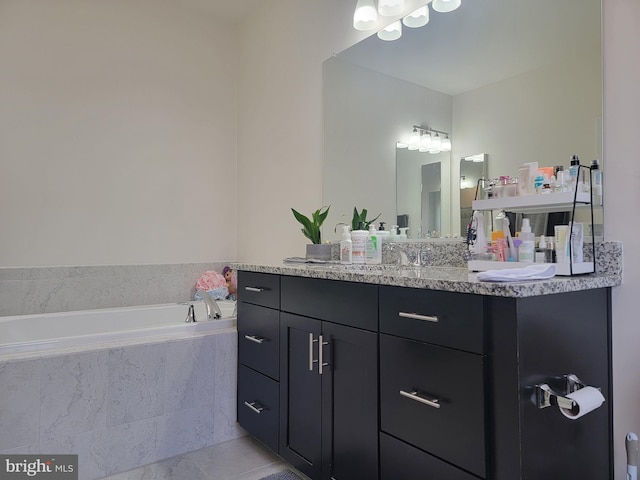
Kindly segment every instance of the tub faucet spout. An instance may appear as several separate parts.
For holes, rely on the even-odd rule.
[[[206,305],[207,317],[208,320],[218,319],[222,317],[222,313],[219,307],[215,301],[208,293],[201,289],[199,289],[196,293],[202,298]]]

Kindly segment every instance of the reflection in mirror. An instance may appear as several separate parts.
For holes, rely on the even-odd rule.
[[[435,154],[402,148],[396,148],[396,181],[398,226],[408,226],[408,238],[439,237],[441,232],[450,232],[449,216],[450,206],[450,181],[449,177],[450,165],[450,156],[448,152],[442,152]],[[404,222],[408,224],[399,225]]]
[[[476,192],[479,185],[479,180],[487,178],[488,168],[488,154],[477,154],[461,158],[460,163],[460,224],[461,226],[460,235],[465,237],[467,233],[467,228],[473,215],[472,202],[476,197]]]
[[[382,42],[375,34],[324,62],[324,145],[323,204],[332,205],[332,214],[337,217],[351,211],[354,205],[381,214],[384,221],[391,226],[402,209],[394,203],[403,196],[393,191],[397,141],[407,142],[410,134],[407,125],[428,125],[451,133],[452,158],[458,159],[481,152],[492,153],[487,176],[494,179],[502,175],[517,176],[519,166],[526,162],[538,162],[540,166],[568,165],[571,154],[578,154],[586,166],[595,158],[602,160],[601,0],[485,0],[463,2],[460,8],[448,14],[431,13],[429,23],[421,28],[408,30],[395,42]],[[449,199],[441,188],[441,231],[443,235],[461,233],[465,226],[461,217],[460,162],[449,162]],[[332,235],[333,225],[344,219],[334,218],[327,221]],[[418,216],[422,207],[420,202],[414,208]],[[606,175],[606,160],[600,165]],[[414,234],[429,229],[421,226]]]

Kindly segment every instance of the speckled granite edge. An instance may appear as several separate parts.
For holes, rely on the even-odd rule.
[[[447,291],[474,294],[508,297],[529,297],[616,286],[621,284],[621,274],[594,274],[570,277],[555,277],[549,280],[505,283],[491,282],[482,282],[477,279],[477,274],[468,272],[467,268],[445,267],[400,267],[387,265],[377,266],[331,265],[288,265],[258,265],[237,263],[233,267],[238,270],[294,276],[386,285]]]

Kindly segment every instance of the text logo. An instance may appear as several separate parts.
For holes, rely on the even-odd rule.
[[[12,455],[0,455],[0,480],[40,479],[41,480],[78,480],[78,455],[27,455],[16,454]]]

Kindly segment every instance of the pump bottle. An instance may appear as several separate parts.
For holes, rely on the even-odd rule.
[[[349,226],[345,225],[344,224],[343,229],[342,239],[340,243],[340,260],[341,264],[350,264],[353,262],[352,255],[353,250],[351,236],[349,232]]]
[[[522,241],[521,246],[520,244],[518,255],[519,262],[534,263],[535,243],[535,237],[531,230],[529,218],[523,218],[521,231],[519,237]]]
[[[365,252],[366,240],[368,236],[368,232],[362,227],[364,227],[362,222],[359,222],[357,230],[353,230],[351,233],[352,249],[352,264],[365,264]]]
[[[365,249],[365,264],[381,264],[381,255],[382,251],[380,239],[378,235],[374,224],[371,224],[369,227],[368,237],[366,238]]]

